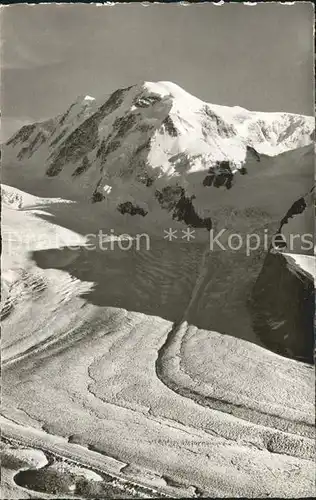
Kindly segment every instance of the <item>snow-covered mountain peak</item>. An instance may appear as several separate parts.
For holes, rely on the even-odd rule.
[[[95,98],[89,95],[86,95],[84,98],[85,101],[90,101],[93,100],[91,101],[95,100]]]
[[[88,95],[79,95],[73,103],[69,107],[60,117],[59,124],[63,125],[67,122],[68,125],[73,126],[82,118],[88,118],[89,114],[94,111],[97,106],[95,98]]]
[[[272,156],[310,144],[315,126],[314,118],[288,113],[273,113],[249,111],[238,106],[232,107],[208,103],[190,94],[175,83],[164,81],[154,82],[140,82],[135,85],[117,90],[103,99],[94,99],[87,95],[78,97],[64,113],[51,120],[24,127],[7,144],[5,155],[13,163],[19,160],[35,169],[36,175],[59,176],[66,182],[78,184],[78,190],[87,190],[95,202],[104,199],[104,187],[117,185],[117,189],[111,189],[111,196],[123,191],[123,185],[154,186],[158,183],[192,185],[192,176],[201,174],[203,182],[209,183],[213,177],[224,176],[227,189],[231,184],[231,178],[235,172],[242,169],[249,153],[259,160],[261,155]]]
[[[196,106],[199,106],[202,101],[185,90],[177,84],[169,81],[164,81],[152,82],[146,81],[142,84],[145,91],[163,96],[169,96],[174,99],[180,101],[185,100],[188,104],[194,102]]]
[[[95,98],[89,95],[79,95],[71,105],[72,108],[76,106],[80,107],[83,106],[93,105],[96,100]]]

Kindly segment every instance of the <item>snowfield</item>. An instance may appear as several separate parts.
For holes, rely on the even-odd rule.
[[[308,255],[292,254],[284,253],[282,254],[286,257],[290,264],[294,264],[300,269],[306,272],[307,273],[315,280],[315,269],[316,271],[315,264],[316,266],[315,257],[313,256]]]

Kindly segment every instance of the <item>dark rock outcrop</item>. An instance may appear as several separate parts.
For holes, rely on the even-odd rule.
[[[210,131],[215,125],[215,130],[217,134],[221,137],[225,138],[236,135],[237,132],[234,126],[227,123],[208,106],[204,106],[203,110],[206,116],[207,116],[207,120],[203,122],[203,128],[204,132]]]
[[[37,133],[35,137],[31,142],[28,147],[24,148],[21,149],[17,156],[18,159],[20,160],[26,157],[30,158],[34,152],[35,151],[44,143],[46,139],[45,134],[41,131]]]
[[[288,223],[289,219],[294,217],[296,215],[303,213],[306,208],[307,208],[307,204],[304,198],[305,197],[301,197],[293,203],[293,204],[284,217],[281,222],[281,230],[283,225]]]
[[[91,166],[91,164],[87,156],[84,156],[82,161],[80,165],[76,168],[72,174],[73,177],[80,175],[88,170]]]
[[[183,187],[179,186],[166,186],[161,191],[157,190],[155,194],[156,198],[163,209],[165,209],[172,213],[172,219],[183,222],[188,226],[196,228],[204,228],[211,230],[212,226],[212,222],[211,218],[203,218],[198,215],[193,205],[194,196],[187,196]]]
[[[266,258],[261,272],[255,284],[250,303],[254,330],[266,347],[282,355],[313,364],[315,298],[314,283],[313,277],[298,266],[291,262],[291,258],[285,256],[280,253],[274,253],[270,252]]]
[[[256,150],[256,149],[250,146],[247,146],[246,151],[247,149],[247,157],[249,156],[254,158],[259,162],[261,161],[259,153]]]
[[[93,193],[91,201],[93,202],[91,203],[95,203],[103,201],[105,199],[105,195],[96,189]]]
[[[118,211],[122,214],[129,214],[133,216],[136,215],[146,216],[148,212],[146,211],[142,208],[137,205],[134,205],[132,202],[128,201],[118,205]]]
[[[204,178],[203,182],[203,186],[208,187],[212,186],[218,188],[223,186],[227,189],[231,189],[234,175],[232,172],[230,165],[228,161],[223,161],[221,162],[217,162],[215,166],[209,168],[208,175]]]
[[[36,124],[30,124],[22,127],[12,138],[8,140],[6,144],[15,146],[20,142],[26,142],[30,137],[36,128]]]
[[[162,124],[164,125],[165,129],[169,135],[173,137],[177,137],[179,134],[177,130],[171,117],[169,115],[163,120]]]

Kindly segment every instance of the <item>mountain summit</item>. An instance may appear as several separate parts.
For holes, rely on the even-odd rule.
[[[242,205],[245,194],[249,203],[249,192],[255,189],[256,204],[266,204],[265,185],[272,189],[271,180],[272,171],[276,188],[278,178],[285,182],[284,174],[289,173],[289,180],[297,175],[301,176],[310,169],[310,160],[305,161],[305,153],[295,156],[304,160],[298,171],[296,158],[284,158],[273,167],[274,159],[288,152],[311,144],[314,128],[314,117],[285,113],[269,113],[249,111],[240,107],[231,107],[209,104],[191,95],[176,84],[169,82],[143,82],[133,86],[117,90],[101,101],[88,96],[80,96],[64,113],[44,122],[24,126],[8,141],[4,151],[4,163],[6,168],[4,183],[16,185],[14,178],[20,177],[23,165],[23,180],[29,178],[31,186],[57,181],[59,187],[53,196],[60,196],[62,191],[74,199],[84,199],[94,203],[106,200],[119,212],[143,216],[164,208],[175,219],[196,227],[210,228],[210,211],[224,203]],[[239,188],[229,195],[225,192],[238,184]],[[241,181],[241,175],[249,174],[245,179]],[[290,196],[293,183],[289,182]]]
[[[44,160],[46,174],[53,177],[62,174],[72,177],[85,175],[87,180],[102,183],[106,178],[117,174],[117,169],[125,176],[142,169],[150,169],[154,177],[177,175],[207,170],[218,162],[229,161],[233,171],[242,167],[246,157],[247,147],[255,149],[258,154],[274,155],[309,144],[314,128],[314,118],[288,113],[269,113],[249,111],[240,107],[230,107],[206,103],[191,95],[176,84],[169,82],[144,82],[134,86],[117,90],[105,99],[98,101],[89,96],[81,96],[62,114],[50,120],[22,127],[7,143],[17,160]]]

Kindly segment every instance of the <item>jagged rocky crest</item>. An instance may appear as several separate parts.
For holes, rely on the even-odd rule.
[[[30,159],[40,153],[46,164],[46,175],[55,177],[62,172],[70,177],[87,155],[90,163],[97,166],[103,175],[113,176],[112,166],[119,156],[123,171],[128,175],[138,161],[147,161],[151,169],[161,169],[162,174],[171,175],[183,168],[188,171],[207,170],[218,162],[229,161],[233,170],[241,167],[246,157],[247,150],[256,154],[275,154],[306,145],[311,142],[314,125],[311,117],[281,113],[258,113],[248,111],[242,108],[221,106],[205,103],[189,94],[178,86],[169,82],[148,83],[148,82],[114,91],[105,101],[97,101],[88,96],[79,98],[61,115],[51,120],[22,127],[6,144],[14,150],[14,154],[19,160]],[[180,156],[187,158],[187,166],[178,166]],[[77,175],[84,173],[86,169],[78,169]]]

